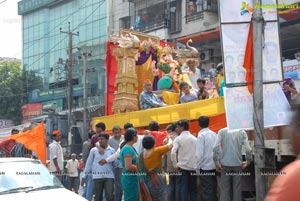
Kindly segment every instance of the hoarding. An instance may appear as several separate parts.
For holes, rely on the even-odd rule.
[[[289,77],[293,79],[300,79],[300,62],[296,60],[290,60],[288,61],[284,61],[283,64],[283,68],[284,76],[285,78]]]
[[[22,106],[22,112],[23,118],[35,117],[41,115],[42,113],[42,103],[30,103],[32,104],[27,104]]]
[[[4,119],[0,119],[0,129],[7,128],[14,126],[14,122],[11,120]]]
[[[238,130],[242,129],[245,130],[249,130],[253,129],[253,99],[252,95],[248,91],[247,86],[241,86],[243,87],[224,88],[225,103],[226,115],[227,123],[229,130]],[[264,105],[263,103],[264,111],[264,126],[269,127],[287,125],[291,122],[290,121],[291,117],[290,106],[285,96],[281,87],[278,83],[273,84],[265,84],[263,88],[263,93]]]

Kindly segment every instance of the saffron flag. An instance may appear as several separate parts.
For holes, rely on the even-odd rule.
[[[253,91],[253,78],[254,76],[253,71],[254,67],[253,52],[253,26],[251,21],[250,24],[248,36],[246,47],[244,60],[244,64],[243,65],[246,70],[246,81],[248,85],[248,91],[249,91],[251,95]]]
[[[22,144],[28,149],[36,153],[36,155],[45,165],[46,163],[46,139],[44,126],[44,122],[42,122],[33,128],[24,132],[14,135],[11,135],[9,138],[14,140]]]

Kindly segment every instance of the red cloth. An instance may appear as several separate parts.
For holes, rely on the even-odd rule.
[[[113,101],[114,97],[114,93],[117,88],[115,86],[116,75],[118,70],[118,66],[116,58],[113,54],[113,49],[117,48],[118,46],[115,44],[109,41],[108,41],[106,45],[107,46],[106,53],[106,73],[107,83],[106,102],[106,115],[111,115],[113,114],[112,109]]]
[[[246,70],[246,80],[248,84],[248,89],[251,94],[252,94],[253,90],[253,76],[254,78],[253,72],[254,68],[253,51],[253,29],[252,22],[250,22],[250,24],[248,36],[246,47],[245,55],[244,59],[244,63],[243,65]]]
[[[222,114],[210,117],[209,116],[210,121],[209,125],[209,129],[217,133],[221,129],[227,127],[226,115],[227,114],[223,113]],[[201,128],[199,126],[198,121],[193,121],[189,123],[189,130],[193,135],[197,136]]]
[[[8,139],[6,138],[1,141],[0,142],[0,150],[4,151],[7,157],[10,157],[10,153],[13,147],[15,146],[16,142],[16,141],[12,139]]]
[[[165,131],[150,131],[151,135],[155,138],[155,147],[158,147],[163,145],[163,142],[166,137],[170,135]]]

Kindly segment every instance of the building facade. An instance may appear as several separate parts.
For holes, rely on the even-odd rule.
[[[120,29],[127,29],[133,26],[136,31],[140,31],[148,34],[157,36],[164,40],[175,42],[177,46],[184,45],[190,37],[193,41],[191,45],[197,48],[200,53],[201,68],[207,70],[213,66],[222,61],[219,14],[217,0],[155,0],[151,1],[143,0],[115,0],[113,4],[117,5],[113,13],[114,20],[114,24],[111,28],[111,32],[118,33]],[[277,4],[298,4],[298,7],[293,9],[279,9],[279,15],[282,55],[286,58],[294,59],[294,53],[300,50],[299,35],[295,35],[300,29],[300,7],[299,0],[291,0],[287,1],[279,0]]]
[[[127,29],[133,26],[136,31],[140,31],[148,34],[157,36],[161,39],[176,43],[177,46],[185,45],[186,41],[190,38],[194,40],[191,45],[197,48],[200,52],[201,67],[205,68],[213,63],[217,63],[221,61],[221,49],[219,35],[219,25],[218,4],[217,0],[155,0],[151,1],[141,0],[115,0],[113,4],[118,5],[113,12],[114,22],[113,26],[111,26],[111,32],[117,33],[122,29]],[[209,35],[202,36],[201,33],[205,33],[209,31]]]
[[[69,35],[60,31],[71,32],[78,35],[72,35],[72,55],[73,59],[72,72],[73,94],[73,109],[83,108],[83,61],[78,56],[84,52],[92,52],[91,56],[87,60],[87,84],[88,108],[92,108],[93,113],[98,108],[104,105],[105,83],[105,60],[107,35],[108,5],[106,0],[45,0],[41,1],[31,0],[23,0],[18,3],[18,14],[22,15],[23,33],[23,56],[22,60],[24,68],[43,78],[43,87],[33,90],[30,94],[29,103],[41,102],[44,104],[56,103],[58,112],[67,110],[67,87],[68,69],[67,67]]]

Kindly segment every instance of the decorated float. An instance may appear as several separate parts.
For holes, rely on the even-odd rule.
[[[191,46],[192,41],[190,39],[183,48],[176,48],[173,44],[160,40],[158,37],[136,32],[132,30],[121,30],[119,35],[112,35],[107,43],[106,67],[107,77],[106,112],[106,116],[94,118],[92,122],[93,126],[100,122],[105,122],[107,128],[111,128],[115,125],[123,125],[128,122],[132,122],[137,129],[138,127],[140,133],[147,127],[150,121],[154,120],[159,122],[163,127],[168,124],[183,119],[191,120],[190,126],[191,132],[196,135],[200,128],[195,120],[201,115],[206,115],[211,117],[211,129],[216,131],[226,126],[225,111],[223,98],[215,98],[182,104],[178,104],[179,94],[179,82],[184,81],[190,83],[188,72],[182,72],[182,67],[187,60],[192,60],[199,66],[199,53],[197,49]],[[153,85],[153,92],[165,102],[168,106],[144,110],[139,110],[139,96],[143,90],[143,84],[145,79],[150,79]],[[216,96],[211,93],[211,97]]]
[[[157,37],[148,35],[130,30],[122,30],[119,36],[113,35],[107,43],[107,53],[106,57],[107,79],[106,112],[105,116],[93,118],[92,123],[94,127],[99,122],[105,122],[109,131],[115,125],[119,125],[122,127],[125,123],[130,122],[137,128],[140,134],[147,128],[150,121],[154,120],[160,123],[162,129],[170,123],[183,119],[190,120],[190,132],[196,136],[200,129],[197,120],[199,116],[205,115],[210,117],[210,129],[216,132],[227,126],[227,122],[226,115],[233,118],[229,120],[241,125],[246,124],[253,119],[249,117],[246,123],[245,119],[230,116],[229,110],[226,111],[223,97],[218,97],[211,93],[209,99],[196,101],[182,104],[178,104],[178,81],[185,80],[186,75],[180,71],[180,67],[189,59],[193,59],[199,63],[197,50],[190,45],[192,41],[188,41],[185,47],[177,48],[166,42],[161,40]],[[265,129],[265,141],[266,147],[274,148],[277,161],[289,161],[294,154],[290,148],[291,145],[286,132],[287,126],[274,126]],[[168,106],[144,110],[139,110],[139,96],[143,89],[143,83],[145,79],[149,79],[153,82],[154,92],[162,98],[166,102]],[[239,102],[244,99],[250,99],[241,93],[235,91],[235,96],[230,97],[234,103]],[[252,148],[253,146],[253,133],[250,128],[247,132]],[[244,111],[238,110],[236,114],[242,114]],[[168,81],[160,83],[164,79]],[[238,106],[232,105],[232,109]],[[170,79],[165,79],[168,75]],[[162,86],[163,90],[158,88]]]

